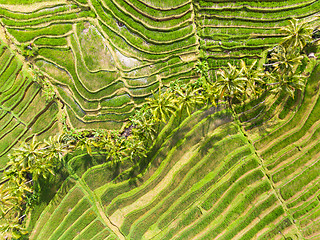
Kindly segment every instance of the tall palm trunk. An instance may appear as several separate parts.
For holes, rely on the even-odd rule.
[[[227,99],[229,107],[233,112],[232,103],[232,97],[228,96]]]

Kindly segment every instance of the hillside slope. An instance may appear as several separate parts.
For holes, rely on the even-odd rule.
[[[319,133],[319,104],[320,64],[313,58],[307,68],[308,79],[304,92],[296,91],[294,99],[284,95],[274,96],[264,92],[259,98],[234,107],[232,112],[222,101],[217,107],[209,106],[199,109],[190,116],[179,120],[173,116],[161,131],[145,161],[149,163],[138,176],[125,167],[118,172],[105,160],[104,155],[94,149],[92,156],[79,151],[66,156],[68,175],[53,198],[36,205],[28,218],[27,227],[30,232],[29,238],[42,240],[87,239],[258,239],[320,239]],[[6,165],[8,152],[21,140],[29,139],[36,135],[40,140],[61,131],[59,117],[65,115],[69,127],[76,129],[120,129],[128,119],[154,92],[176,80],[186,82],[198,78],[194,68],[198,60],[207,60],[210,68],[209,76],[229,62],[236,64],[242,59],[249,63],[260,57],[283,37],[278,28],[287,25],[291,16],[308,21],[315,28],[319,23],[320,0],[263,1],[195,0],[162,1],[158,0],[52,0],[48,1],[0,0],[0,15],[1,27],[4,32],[0,49],[0,170]],[[36,81],[26,62],[14,49],[37,49],[34,57],[28,58],[34,66],[40,69],[54,86],[59,100],[46,101],[43,89]],[[48,198],[57,190],[53,187],[47,190]]]
[[[157,150],[150,156],[152,160],[147,171],[138,178],[135,184],[130,180],[106,179],[102,173],[108,174],[108,165],[102,164],[88,170],[78,179],[71,191],[59,201],[58,207],[54,208],[50,204],[41,215],[33,231],[31,239],[66,239],[82,239],[92,233],[91,239],[101,239],[96,234],[107,234],[117,239],[275,239],[280,239],[284,236],[294,239],[317,239],[320,233],[319,224],[319,168],[318,159],[319,151],[317,138],[318,134],[318,118],[314,117],[318,108],[320,65],[317,65],[312,72],[303,96],[294,104],[294,111],[280,122],[279,115],[288,103],[272,112],[272,117],[264,121],[262,125],[245,130],[247,122],[253,124],[253,120],[241,123],[233,118],[229,110],[205,108],[196,112],[178,126],[174,126],[172,119],[160,135],[165,137],[159,138],[155,146]],[[254,108],[243,113],[239,110],[239,119],[244,119],[244,114],[249,117]],[[95,214],[91,217],[86,216],[92,209]],[[275,118],[278,118],[277,124],[270,127]],[[262,137],[255,138],[257,130]],[[81,218],[85,219],[85,225],[80,222]],[[167,137],[164,131],[171,132]],[[306,124],[297,124],[298,120]]]

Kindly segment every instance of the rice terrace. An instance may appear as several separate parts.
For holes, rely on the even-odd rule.
[[[320,240],[320,0],[15,0],[0,0],[0,239],[63,240],[148,240],[185,239],[219,240],[248,239],[269,240]]]

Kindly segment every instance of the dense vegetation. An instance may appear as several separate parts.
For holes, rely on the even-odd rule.
[[[58,4],[54,2],[36,5],[25,13],[12,10],[12,6],[1,6],[1,22],[5,37],[1,46],[1,120],[3,124],[1,140],[1,214],[0,225],[3,236],[8,238],[49,239],[277,239],[317,239],[319,235],[319,216],[318,111],[319,81],[317,18],[318,1],[284,3],[276,2],[212,2],[202,1],[169,3],[117,0],[112,1],[82,0]],[[283,17],[289,12],[297,18]]]

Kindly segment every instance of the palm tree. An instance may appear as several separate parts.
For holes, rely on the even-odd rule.
[[[115,165],[121,163],[128,158],[128,157],[125,151],[125,138],[114,136],[112,144],[111,143],[108,147],[107,155],[106,159],[111,161],[112,165]]]
[[[200,74],[200,78],[204,78],[204,80],[208,80],[208,73],[209,69],[208,62],[206,61],[201,61],[199,59],[195,67],[196,72]]]
[[[302,22],[294,18],[293,19],[289,21],[289,25],[280,29],[285,35],[286,33],[286,37],[284,37],[282,43],[281,43],[284,47],[288,49],[290,48],[292,49],[297,48],[300,50],[302,50],[308,41],[312,40],[311,33],[312,35],[313,28],[309,27],[307,22]]]
[[[20,219],[16,218],[14,219],[7,219],[3,222],[0,225],[0,232],[3,237],[3,239],[20,239],[21,236],[27,234],[27,232],[22,225],[18,223]]]
[[[9,161],[7,164],[7,169],[4,171],[5,179],[4,181],[14,181],[15,178],[23,179],[26,177],[26,173],[29,172],[29,169],[24,169],[26,168],[21,167],[20,158],[9,154],[8,157],[9,157]]]
[[[297,68],[301,63],[301,62],[304,57],[304,56],[300,54],[297,50],[288,50],[285,48],[281,46],[279,46],[276,50],[276,51],[271,54],[271,61],[274,62],[270,65],[274,66],[274,68],[273,72],[277,72],[277,74],[283,74],[281,75],[287,74],[291,74],[295,72]]]
[[[26,194],[29,193],[33,193],[32,186],[31,181],[32,183],[32,180],[26,181],[26,179],[20,178],[14,178],[12,182],[12,187],[11,185],[12,190],[12,194],[17,198],[19,202],[23,202],[26,197]],[[18,205],[18,207],[21,207],[19,204]]]
[[[186,87],[186,84],[181,81],[183,80],[177,79],[175,81],[171,81],[168,89],[169,92],[173,92],[182,88]]]
[[[78,148],[82,150],[82,152],[85,148],[87,152],[90,155],[92,155],[92,144],[93,146],[92,140],[86,137],[83,137],[79,139],[77,143],[75,148]]]
[[[168,118],[172,115],[174,115],[176,110],[175,101],[172,97],[172,93],[169,93],[167,90],[165,93],[161,94],[161,89],[158,90],[160,91],[156,94],[152,93],[154,98],[146,98],[147,105],[148,107],[151,111],[155,120],[160,121],[166,123]]]
[[[215,86],[214,84],[205,84],[203,88],[203,92],[204,98],[206,101],[206,102],[215,106],[217,106],[216,102],[219,98],[218,94],[218,90]]]
[[[258,62],[258,60],[256,60],[249,66],[246,65],[245,60],[244,62],[241,58],[240,63],[240,64],[243,74],[243,76],[247,79],[246,84],[245,90],[245,94],[247,97],[251,97],[257,95],[258,92],[260,92],[260,89],[263,84],[265,84],[264,80],[263,79],[265,75],[263,71],[256,66]]]
[[[180,117],[181,119],[182,111],[185,109],[189,116],[190,115],[194,108],[198,105],[203,104],[204,100],[204,99],[203,95],[198,94],[203,90],[199,88],[194,90],[189,86],[184,89],[180,89],[174,92],[177,97],[177,102],[176,100],[177,110],[178,108],[180,113]]]
[[[13,194],[13,189],[7,186],[5,185],[7,184],[4,184],[0,185],[0,216],[4,216],[11,208],[16,206],[18,203],[18,197],[14,195]]]
[[[147,152],[145,145],[143,141],[134,136],[127,137],[125,149],[126,153],[126,154],[131,162],[136,163],[137,160],[143,157],[146,157],[146,150]]]
[[[141,111],[143,112],[134,120],[133,125],[132,133],[133,135],[138,137],[146,142],[146,145],[153,141],[156,135],[157,131],[155,130],[155,126],[156,124],[153,118],[152,119],[152,114],[150,109],[146,109],[145,111]]]
[[[32,180],[34,183],[38,183],[38,179],[41,177],[43,177],[45,179],[47,179],[49,175],[55,175],[54,172],[55,165],[53,163],[51,158],[47,156],[42,156],[44,157],[38,158],[36,160],[31,167],[30,172],[32,175]]]
[[[57,160],[62,159],[62,156],[65,151],[62,149],[66,146],[59,145],[61,144],[55,141],[60,141],[60,137],[51,138],[43,143],[41,142],[36,142],[35,137],[29,142],[22,142],[20,146],[14,150],[14,152],[9,156],[10,160],[8,164],[9,167],[5,174],[15,182],[26,182],[31,181],[36,184],[39,177],[47,178],[50,175],[54,175],[54,169],[57,164]]]
[[[44,140],[45,148],[49,150],[46,151],[48,156],[50,156],[50,158],[56,159],[59,161],[61,161],[63,157],[64,157],[66,153],[73,149],[73,146],[71,146],[68,144],[62,143],[62,140],[63,136],[61,135],[54,135],[56,136],[51,136],[46,140]]]
[[[24,142],[21,143],[19,147],[14,149],[14,151],[12,155],[12,159],[16,159],[14,160],[19,166],[19,168],[23,169],[30,170],[32,165],[34,165],[37,160],[37,159],[42,158],[43,154],[42,147],[44,146],[40,143],[42,142],[37,142],[35,136],[34,136],[31,141],[30,143]]]
[[[63,165],[65,165],[65,160],[64,156],[69,152],[72,150],[74,150],[75,146],[71,144],[65,143],[64,144],[62,140],[64,136],[59,134],[60,135],[51,136],[46,140],[44,140],[44,148],[46,157],[46,161],[52,163],[57,167]]]
[[[305,80],[306,76],[303,75],[296,72],[295,73],[291,73],[282,75],[278,74],[272,75],[272,77],[273,83],[268,84],[274,87],[271,90],[271,92],[276,95],[278,95],[283,92],[284,93],[289,94],[293,99],[294,97],[294,93],[296,89],[301,90],[305,87]]]
[[[231,107],[232,99],[235,98],[240,99],[240,98],[243,93],[245,88],[245,84],[247,80],[243,75],[243,70],[238,70],[235,65],[234,67],[229,63],[228,62],[228,67],[224,67],[226,68],[217,71],[217,80],[215,83],[215,87],[216,87],[219,94],[220,98],[224,97],[227,98],[230,107]]]
[[[105,133],[100,136],[98,141],[93,141],[91,142],[92,146],[97,147],[95,148],[103,149],[107,151],[109,150],[111,146],[109,145],[113,144],[111,132],[109,132],[109,131]]]

